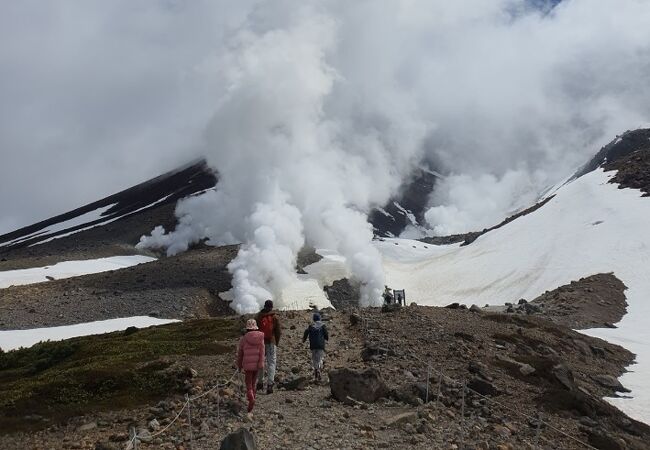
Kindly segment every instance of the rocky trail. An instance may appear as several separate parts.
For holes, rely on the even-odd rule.
[[[300,338],[312,315],[309,311],[280,313],[284,331],[278,354],[277,390],[269,395],[260,392],[251,422],[246,417],[239,380],[190,403],[191,433],[186,409],[162,435],[150,436],[170,424],[185,403],[182,393],[133,409],[93,413],[36,431],[0,436],[4,448],[57,449],[127,449],[130,428],[136,427],[141,438],[137,449],[216,449],[227,434],[245,428],[253,435],[259,449],[365,449],[386,448],[495,449],[556,448],[643,449],[650,432],[647,426],[631,420],[600,399],[625,389],[615,381],[633,356],[625,350],[536,317],[477,312],[461,309],[410,306],[393,310],[376,308],[341,312],[325,310],[330,336],[325,369],[333,379],[326,376],[321,384],[312,383],[309,351]],[[183,389],[194,397],[233,377],[233,354],[175,357],[174,360],[192,369]],[[463,396],[462,382],[468,387]]]

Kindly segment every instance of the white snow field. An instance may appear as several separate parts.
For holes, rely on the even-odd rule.
[[[90,274],[120,269],[157,260],[155,258],[139,255],[133,255],[131,256],[119,256],[87,260],[78,260],[61,262],[50,266],[16,270],[0,271],[0,289],[12,286],[23,285],[43,282],[48,281],[48,276],[57,279],[61,279]]]
[[[413,301],[419,304],[440,306],[455,302],[480,305],[513,302],[521,298],[531,300],[544,292],[592,274],[613,272],[628,288],[625,294],[629,305],[627,313],[616,329],[592,329],[587,333],[621,345],[637,354],[637,363],[621,378],[621,382],[632,391],[629,398],[607,399],[634,419],[650,423],[650,332],[645,322],[650,314],[650,198],[642,198],[639,190],[621,189],[607,181],[616,173],[597,169],[559,188],[552,199],[539,209],[480,237],[470,245],[462,247],[458,244],[446,246],[425,245],[421,242],[401,239],[387,239],[376,243],[383,255],[387,284],[392,288],[406,290],[407,303]]]
[[[161,319],[145,316],[130,317],[106,320],[63,326],[22,330],[16,330],[0,331],[0,348],[5,351],[13,350],[22,347],[28,348],[39,342],[48,340],[55,341],[67,339],[80,336],[92,335],[124,330],[129,327],[145,328],[150,326],[161,325],[178,321],[179,320]]]

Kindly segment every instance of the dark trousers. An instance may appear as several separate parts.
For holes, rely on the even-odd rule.
[[[245,378],[246,388],[248,403],[248,412],[252,411],[255,403],[256,391],[256,385],[257,381],[258,371],[245,371]]]

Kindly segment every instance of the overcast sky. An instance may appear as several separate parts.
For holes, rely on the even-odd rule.
[[[211,77],[202,72],[219,50],[224,35],[241,20],[246,1],[166,1],[134,2],[129,0],[91,1],[37,1],[0,2],[0,207],[0,233],[96,200],[186,162],[197,154],[195,142],[211,113],[212,108],[210,96],[214,94]]]
[[[336,141],[359,147],[358,131],[373,128],[391,156],[387,160],[398,165],[398,182],[416,158],[430,157],[461,178],[463,194],[449,185],[435,202],[447,210],[436,218],[459,228],[481,225],[479,219],[505,213],[519,194],[535,192],[563,168],[568,171],[617,133],[650,121],[650,3],[643,0],[565,0],[551,12],[544,1],[535,1],[536,10],[525,0],[471,0],[456,2],[431,0],[343,1],[255,0],[65,1],[0,1],[0,234],[88,203],[178,166],[221,145],[218,137],[205,131],[225,126],[228,113],[220,103],[237,76],[224,63],[252,40],[270,41],[267,36],[287,30],[294,40],[282,44],[288,55],[302,54],[297,50],[315,17],[326,17],[329,43],[317,51],[333,82],[319,101],[323,120],[336,122],[340,129]],[[474,205],[477,195],[485,197],[488,191],[499,197],[492,205]],[[298,6],[314,4],[308,13],[294,14]],[[282,103],[284,98],[266,95],[264,100]],[[291,67],[301,68],[300,60],[290,60]],[[404,145],[403,158],[394,158]],[[421,141],[421,150],[412,148]]]

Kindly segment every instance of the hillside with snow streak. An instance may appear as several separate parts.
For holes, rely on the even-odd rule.
[[[406,289],[408,300],[419,304],[440,306],[455,302],[466,304],[502,304],[524,298],[530,300],[548,290],[592,274],[612,272],[627,286],[628,311],[616,329],[591,329],[589,334],[621,345],[637,354],[637,363],[620,381],[632,391],[631,398],[618,398],[609,400],[632,417],[650,424],[650,333],[645,322],[650,312],[650,236],[647,232],[650,213],[650,199],[641,197],[642,192],[632,189],[618,189],[617,185],[608,182],[616,173],[597,169],[560,188],[543,207],[480,237],[470,245],[431,246],[418,241],[398,239],[381,241],[376,244],[382,253],[387,282],[393,288]]]

